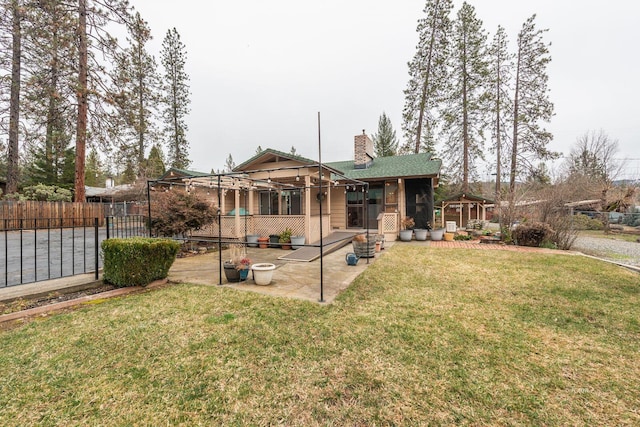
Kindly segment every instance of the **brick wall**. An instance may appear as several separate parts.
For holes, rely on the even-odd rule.
[[[354,164],[355,168],[365,168],[369,166],[373,160],[374,156],[373,142],[366,134],[363,129],[363,134],[355,136],[354,145]]]

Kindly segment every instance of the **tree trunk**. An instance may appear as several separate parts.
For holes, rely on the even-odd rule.
[[[21,23],[20,6],[18,0],[12,0],[12,17],[13,21],[12,32],[12,67],[10,97],[10,114],[7,177],[6,189],[7,193],[14,193],[18,191],[19,171],[19,123],[20,101],[21,77]]]
[[[428,87],[430,78],[433,53],[435,41],[436,25],[437,9],[440,3],[437,0],[434,6],[436,10],[434,13],[434,19],[432,23],[432,31],[430,39],[425,73],[420,102],[419,116],[416,131],[416,136],[414,152],[417,154],[420,152],[421,138],[423,122],[425,119],[425,112]]]
[[[87,83],[88,61],[87,30],[87,13],[86,8],[87,4],[87,0],[79,0],[79,22],[78,26],[79,54],[79,70],[77,95],[78,109],[76,136],[75,188],[74,201],[79,202],[85,202],[85,160],[87,129],[88,111],[88,90]]]

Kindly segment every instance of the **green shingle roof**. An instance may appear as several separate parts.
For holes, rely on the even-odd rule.
[[[165,179],[173,173],[173,174],[184,177],[203,177],[210,176],[210,174],[202,172],[175,168],[171,168],[165,172],[158,180],[162,180]]]
[[[342,171],[346,178],[360,180],[367,180],[383,178],[438,176],[442,165],[442,161],[438,159],[432,159],[430,153],[421,153],[417,154],[412,154],[375,158],[370,166],[365,169],[355,169],[353,160],[348,161],[334,162],[326,163],[326,166]]]

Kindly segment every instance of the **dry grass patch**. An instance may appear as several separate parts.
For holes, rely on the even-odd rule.
[[[499,251],[429,249],[397,245],[374,264],[331,306],[274,298],[224,288],[183,285],[112,301],[35,322],[0,335],[0,423],[4,425],[151,425],[159,423],[173,425],[408,425],[435,424],[514,425],[551,424],[640,424],[638,348],[640,340],[638,275],[583,257]]]

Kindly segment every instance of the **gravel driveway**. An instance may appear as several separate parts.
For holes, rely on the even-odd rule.
[[[598,238],[582,236],[578,236],[574,243],[572,250],[574,250],[616,262],[640,267],[640,243],[630,242],[605,238]]]

